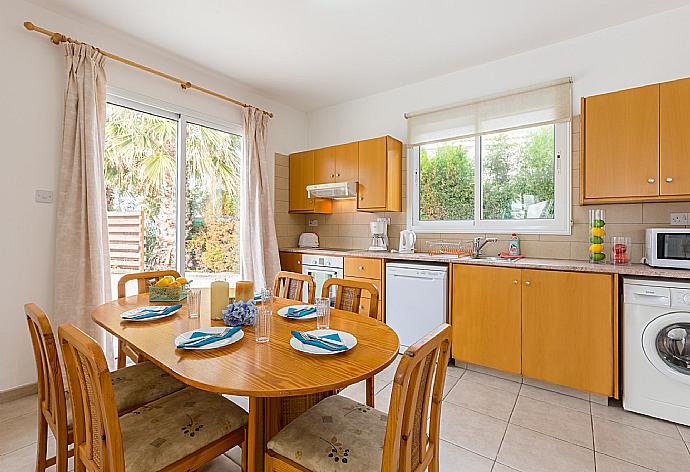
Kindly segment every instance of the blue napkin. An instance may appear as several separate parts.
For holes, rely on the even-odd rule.
[[[224,336],[217,335],[201,340],[197,342],[193,342],[193,339],[199,337],[206,336],[211,333],[200,331],[195,331],[190,335],[190,339],[179,344],[175,347],[181,348],[194,347],[199,347],[229,338],[239,331],[240,331],[241,327],[232,327]]]
[[[293,336],[304,344],[311,345],[323,349],[331,351],[341,351],[348,350],[348,346],[334,346],[314,340],[307,339],[303,337],[301,332],[292,329],[291,333]],[[340,342],[342,342],[340,336],[336,333],[330,335],[322,336],[322,338]]]
[[[288,308],[287,315],[289,317],[293,317],[297,318],[305,316],[312,313],[316,312],[316,308],[314,307],[310,307],[308,308],[297,309],[293,308]]]
[[[129,320],[136,320],[148,318],[152,317],[156,317],[169,314],[181,308],[182,306],[181,304],[177,304],[168,307],[162,310],[155,309],[147,310],[143,310],[134,315],[129,316],[125,316],[124,319]]]

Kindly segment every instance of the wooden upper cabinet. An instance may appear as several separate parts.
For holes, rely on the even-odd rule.
[[[582,102],[582,111],[583,139],[581,167],[583,181],[581,198],[582,203],[619,202],[632,201],[659,196],[659,84],[584,98]]]
[[[667,196],[690,195],[690,78],[660,84],[660,195]]]
[[[388,136],[358,142],[358,169],[359,167],[357,209],[365,211],[401,211],[402,207],[402,143]]]
[[[314,151],[315,155],[314,162],[314,183],[317,184],[330,183],[335,181],[336,165],[336,146],[331,146]]]
[[[358,181],[358,152],[359,146],[357,142],[335,146],[335,176],[334,178],[336,182],[354,181]]]
[[[306,151],[292,154],[289,158],[289,211],[296,213],[331,213],[332,204],[330,200],[308,198],[306,186],[314,183],[314,169],[315,151]]]

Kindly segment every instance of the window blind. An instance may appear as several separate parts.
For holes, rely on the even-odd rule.
[[[518,90],[504,95],[485,98],[435,110],[406,114],[408,121],[408,145],[414,145],[475,136],[479,134],[498,132],[551,123],[570,121],[572,117],[572,82],[569,78],[527,89]]]

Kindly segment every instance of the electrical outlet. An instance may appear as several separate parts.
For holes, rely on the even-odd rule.
[[[316,219],[310,219],[308,222],[308,226],[311,227],[318,227],[318,220]]]
[[[35,202],[40,203],[53,203],[53,191],[47,190],[36,190],[35,193]]]
[[[688,225],[688,214],[686,213],[671,213],[671,225],[678,226],[684,226]]]

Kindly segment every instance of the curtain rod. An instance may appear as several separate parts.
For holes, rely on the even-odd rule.
[[[122,57],[108,52],[94,46],[101,54],[109,58],[127,65],[150,73],[177,83],[185,90],[190,88],[245,108],[251,107],[251,105],[234,99],[184,80],[175,77],[165,73]],[[26,29],[30,31],[35,31],[50,37],[51,42],[56,45],[65,42],[77,44],[86,44],[57,32],[53,32],[35,25],[28,21],[23,24]],[[272,118],[274,114],[264,110],[260,110]]]

